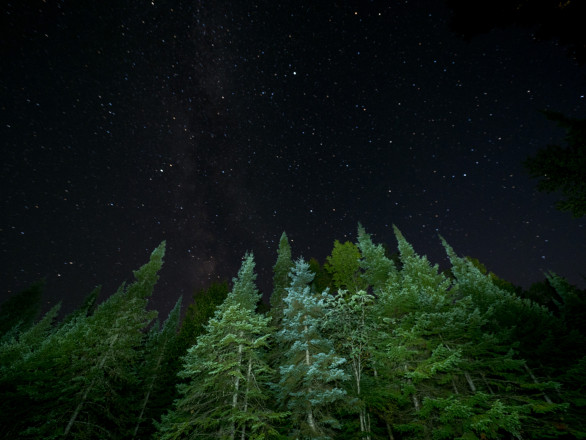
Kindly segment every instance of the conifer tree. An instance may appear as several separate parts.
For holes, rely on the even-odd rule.
[[[132,418],[128,392],[137,382],[136,371],[132,366],[137,360],[144,329],[151,321],[156,313],[146,311],[146,304],[158,278],[157,274],[162,265],[165,248],[164,242],[151,253],[150,261],[134,273],[135,282],[127,286],[123,284],[116,293],[103,303],[89,316],[80,315],[50,335],[28,361],[29,381],[21,391],[33,400],[37,409],[29,421],[28,428],[20,434],[24,438],[127,438]]]
[[[230,292],[230,288],[226,280],[221,282],[213,282],[206,288],[196,290],[193,295],[193,302],[188,306],[180,328],[178,339],[178,356],[184,355],[185,351],[196,343],[198,336],[205,332],[205,326],[214,314],[218,306],[220,306]]]
[[[32,284],[30,287],[9,297],[0,307],[0,342],[3,336],[9,332],[13,334],[25,331],[31,327],[40,314],[41,310],[41,298],[44,285],[44,281],[40,281]]]
[[[279,326],[282,318],[284,306],[283,298],[286,294],[286,289],[289,285],[290,281],[289,277],[289,273],[294,264],[291,255],[291,250],[286,233],[283,232],[280,239],[276,262],[273,268],[273,290],[270,299],[272,322],[274,326]]]
[[[327,317],[324,328],[334,343],[340,355],[348,360],[345,365],[351,379],[347,381],[348,385],[348,396],[351,400],[350,410],[358,413],[358,421],[359,429],[364,438],[369,440],[372,429],[368,400],[375,384],[372,377],[373,366],[371,362],[374,348],[374,334],[379,330],[379,326],[375,319],[374,309],[375,305],[375,297],[363,290],[354,293],[342,290],[337,292],[335,296],[328,297],[327,308]]]
[[[385,251],[382,245],[374,245],[369,234],[367,234],[363,226],[359,223],[358,228],[358,248],[362,257],[359,262],[361,270],[363,270],[362,277],[368,285],[372,286],[374,293],[378,295],[380,291],[384,289],[388,282],[391,282],[397,275],[397,270],[392,260],[388,259],[385,255]]]
[[[511,291],[501,289],[494,284],[490,275],[483,274],[469,259],[458,257],[450,246],[441,239],[452,264],[452,272],[455,276],[454,289],[458,296],[458,302],[469,302],[469,311],[474,311],[478,318],[475,328],[471,328],[466,334],[475,336],[463,349],[465,376],[470,386],[480,388],[485,396],[485,405],[498,409],[494,420],[486,419],[490,426],[517,435],[522,435],[520,427],[531,432],[534,438],[553,438],[565,434],[556,427],[564,417],[568,404],[555,401],[554,397],[559,394],[559,383],[539,376],[531,365],[516,353],[529,352],[523,349],[524,341],[518,338],[530,328],[538,334],[547,334],[542,324],[555,326],[555,319],[544,307],[517,296]]]
[[[34,361],[37,351],[41,350],[46,340],[54,330],[56,318],[60,308],[60,303],[48,311],[41,320],[24,332],[15,334],[5,339],[0,345],[0,393],[3,397],[0,401],[0,438],[19,438],[21,432],[29,426],[31,416],[34,412],[44,410],[35,399],[39,396],[30,395],[23,391],[23,386],[34,379],[38,371],[35,367],[38,363]],[[51,370],[44,370],[43,379],[48,380],[47,374],[51,374]]]
[[[333,249],[331,255],[326,258],[325,268],[332,276],[336,290],[348,290],[354,293],[364,288],[365,286],[360,274],[360,251],[356,245],[349,241],[342,244],[337,240],[335,240]]]
[[[163,417],[159,427],[160,439],[192,438],[202,435],[208,435],[223,439],[248,438],[262,438],[276,433],[273,426],[282,415],[272,411],[266,401],[268,397],[265,382],[271,370],[263,359],[263,353],[267,346],[270,335],[268,325],[270,319],[256,313],[255,309],[260,297],[255,284],[254,261],[252,254],[247,254],[235,279],[233,288],[206,327],[206,332],[199,337],[196,345],[189,349],[184,359],[184,366],[179,376],[187,381],[178,387],[181,397],[176,400],[173,410]]]
[[[384,287],[380,291],[378,301],[382,320],[389,325],[386,332],[382,332],[378,341],[379,351],[375,352],[375,361],[380,365],[379,370],[380,375],[387,383],[386,391],[388,404],[382,416],[389,427],[389,431],[408,433],[424,433],[428,431],[420,417],[423,399],[430,395],[430,390],[421,387],[424,378],[421,374],[420,367],[426,363],[432,369],[431,364],[446,360],[433,357],[438,342],[429,338],[417,329],[418,321],[423,314],[433,312],[447,302],[446,293],[451,283],[439,272],[437,265],[432,266],[425,256],[419,256],[395,226],[394,230],[398,244],[401,272],[391,273]]]
[[[171,383],[175,372],[172,367],[173,360],[169,357],[174,355],[178,336],[177,332],[179,324],[181,305],[181,297],[172,309],[160,329],[157,321],[149,331],[144,346],[145,358],[139,371],[141,379],[140,387],[142,391],[136,423],[131,438],[143,437],[147,436],[139,436],[141,425],[146,421],[160,418],[163,411],[160,407],[161,402],[156,402],[158,394],[168,395],[165,388],[172,388],[175,383]],[[173,403],[164,398],[162,404],[168,404]],[[150,426],[143,431],[150,432]]]
[[[309,286],[314,276],[309,270],[309,266],[303,259],[299,259],[291,271],[291,284],[287,291],[282,328],[277,337],[277,341],[285,345],[286,349],[283,363],[280,367],[280,379],[278,386],[280,402],[291,412],[291,420],[294,427],[291,434],[305,438],[324,439],[331,438],[331,428],[339,428],[339,422],[332,416],[333,408],[346,394],[344,389],[339,386],[340,382],[348,378],[342,367],[346,360],[337,355],[332,342],[322,332],[326,315],[327,291],[320,294],[313,292]]]

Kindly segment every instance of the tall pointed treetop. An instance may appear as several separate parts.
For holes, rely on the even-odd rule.
[[[291,248],[289,244],[287,234],[283,232],[279,243],[279,247],[277,251],[277,259],[275,264],[273,267],[273,291],[270,299],[271,307],[281,309],[283,308],[283,297],[286,293],[285,290],[288,285],[290,280],[289,273],[294,264],[291,255]]]
[[[255,263],[253,253],[248,252],[244,255],[242,264],[237,277],[233,279],[233,288],[222,305],[218,309],[219,313],[222,313],[230,307],[236,305],[251,310],[255,310],[257,304],[261,296],[258,291],[256,283]]]
[[[378,292],[383,288],[389,280],[396,276],[397,270],[392,260],[387,258],[383,246],[379,244],[375,245],[372,241],[370,236],[359,222],[358,227],[358,247],[362,256],[360,262],[360,266],[363,270],[362,278]]]

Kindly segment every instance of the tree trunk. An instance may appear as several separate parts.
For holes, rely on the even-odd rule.
[[[476,388],[472,379],[469,373],[466,371],[464,374],[465,377],[468,383],[470,388],[473,393],[476,393]]]
[[[419,412],[420,408],[420,403],[418,398],[417,397],[416,392],[414,392],[412,396],[412,399],[416,412]],[[407,373],[408,369],[408,368],[406,364],[404,365],[404,369]],[[409,378],[407,379],[409,384],[412,384],[412,380]]]
[[[314,420],[312,410],[310,402],[308,407],[307,414],[307,420],[309,425],[314,432],[317,432],[317,428]],[[309,366],[311,365],[309,347],[309,340],[310,339],[306,338],[307,344],[308,344],[306,348],[305,355],[306,365]],[[308,330],[308,326],[306,325],[304,326],[305,334],[307,335]],[[308,389],[309,393],[311,393],[311,388]]]
[[[234,411],[238,405],[239,384],[240,378],[238,374],[235,379],[234,390],[232,398],[232,407]],[[240,372],[240,368],[242,361],[242,354],[243,348],[242,344],[239,344],[238,349],[238,368]],[[235,422],[232,422],[231,430],[230,435],[231,440],[234,440],[236,431]],[[242,336],[242,331],[239,335]]]
[[[246,388],[244,396],[244,403],[243,410],[245,414],[247,412],[248,402],[248,396],[250,388],[251,375],[252,371],[252,359],[249,359],[248,366],[246,385]],[[243,425],[241,433],[241,440],[245,440],[246,425]]]

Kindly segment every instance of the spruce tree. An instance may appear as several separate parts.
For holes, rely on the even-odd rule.
[[[324,320],[326,316],[326,304],[329,295],[327,291],[320,294],[313,292],[309,286],[314,276],[309,270],[309,266],[303,259],[299,259],[291,271],[291,284],[287,291],[282,327],[277,336],[277,341],[285,346],[284,362],[280,367],[280,379],[277,386],[280,400],[284,407],[291,412],[292,435],[315,439],[331,439],[332,429],[340,426],[333,414],[333,406],[345,397],[346,391],[339,384],[348,378],[342,367],[346,360],[337,355],[332,342],[323,334]]]

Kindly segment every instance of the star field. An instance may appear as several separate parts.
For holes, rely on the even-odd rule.
[[[467,42],[449,31],[449,12],[441,2],[376,1],[348,2],[161,1],[78,3],[50,0],[9,5],[3,13],[1,82],[3,158],[0,238],[3,273],[1,299],[45,276],[48,302],[64,298],[67,306],[75,305],[98,283],[108,295],[148,258],[149,252],[165,238],[168,252],[154,300],[163,308],[171,307],[179,294],[189,298],[194,288],[235,275],[245,250],[255,251],[261,289],[268,293],[278,240],[284,229],[290,237],[294,256],[326,258],[335,240],[354,240],[359,220],[378,242],[395,246],[391,224],[396,224],[418,252],[441,264],[445,259],[436,234],[441,233],[459,254],[476,257],[498,275],[522,287],[543,279],[543,271],[552,270],[580,285],[586,255],[584,221],[554,210],[555,196],[539,193],[521,163],[540,148],[562,140],[564,133],[538,113],[547,108],[575,117],[584,117],[585,71],[555,42],[539,42],[525,29],[495,30]]]

